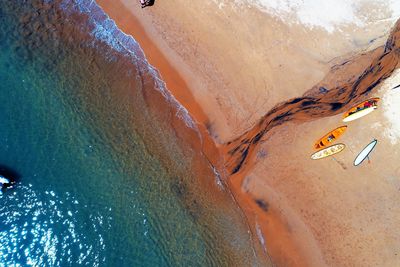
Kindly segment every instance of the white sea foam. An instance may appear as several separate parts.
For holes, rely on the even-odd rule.
[[[336,30],[340,30],[341,26],[348,25],[364,27],[368,24],[385,21],[394,21],[398,19],[400,15],[400,0],[234,0],[235,5],[244,6],[253,5],[289,24],[296,23],[300,23],[312,28],[319,27],[331,33]],[[226,3],[226,0],[213,0],[221,9],[222,4]]]
[[[166,87],[165,83],[161,78],[159,73],[154,67],[150,65],[145,56],[143,51],[135,39],[130,35],[128,35],[121,31],[116,24],[101,8],[94,0],[76,0],[77,7],[79,12],[83,13],[90,14],[89,18],[95,27],[92,29],[92,34],[96,39],[105,43],[118,52],[130,56],[136,63],[140,63],[141,71],[151,73],[155,80],[155,89],[159,90],[169,103],[177,109],[176,116],[182,120],[186,125],[186,126],[195,130],[201,140],[201,136],[198,129],[197,124],[191,116],[188,111],[172,94]],[[111,60],[113,60],[113,55],[105,55]],[[67,5],[67,1],[63,4]]]
[[[400,70],[397,70],[385,81],[380,90],[384,93],[382,100],[383,113],[389,124],[385,129],[383,133],[391,142],[394,145],[400,142],[400,108],[399,110],[400,102],[400,87],[392,89],[400,84]]]
[[[216,185],[217,185],[219,189],[224,190],[225,190],[225,187],[220,174],[215,166],[211,165],[212,167],[213,173],[214,171]]]
[[[264,236],[260,227],[258,223],[256,221],[256,228],[255,226],[256,230],[257,236],[261,245],[262,245],[264,251],[266,252],[266,245],[265,241]]]

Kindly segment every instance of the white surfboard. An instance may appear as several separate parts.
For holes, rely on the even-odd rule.
[[[354,162],[354,166],[357,166],[362,163],[365,159],[366,157],[367,159],[369,155],[372,151],[376,145],[377,144],[377,140],[375,139],[365,147],[358,155],[355,159]]]

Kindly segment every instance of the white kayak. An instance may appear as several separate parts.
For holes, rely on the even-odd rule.
[[[340,152],[345,148],[345,145],[341,143],[338,144],[330,146],[318,151],[311,155],[311,159],[315,160],[324,158],[330,156],[331,156]]]

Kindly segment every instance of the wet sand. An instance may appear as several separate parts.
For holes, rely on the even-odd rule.
[[[322,32],[305,32],[299,25],[289,28],[278,21],[252,9],[247,9],[239,14],[232,6],[220,11],[211,2],[193,1],[190,5],[177,0],[166,3],[157,0],[154,7],[141,10],[136,1],[124,0],[112,3],[102,0],[99,3],[124,32],[132,34],[142,47],[150,63],[158,69],[168,88],[198,122],[206,142],[201,149],[221,172],[239,204],[246,214],[258,251],[265,249],[266,256],[279,266],[349,266],[370,262],[383,262],[387,265],[396,260],[394,253],[381,254],[367,253],[364,247],[359,245],[371,238],[378,241],[372,244],[370,251],[386,244],[378,237],[383,235],[377,221],[362,227],[365,231],[377,231],[368,237],[349,227],[352,223],[362,225],[355,219],[366,215],[365,209],[347,209],[350,203],[362,203],[366,198],[358,198],[350,193],[363,181],[351,179],[354,175],[365,175],[349,169],[350,155],[345,159],[317,165],[309,160],[313,141],[320,137],[314,130],[321,134],[331,128],[335,128],[340,120],[334,115],[344,111],[355,102],[370,95],[365,90],[387,78],[397,66],[397,56],[380,58],[385,53],[383,48],[372,49],[384,43],[378,41],[372,45],[365,42],[359,46],[350,45],[338,37],[334,39]],[[361,79],[363,72],[371,66],[378,66],[371,70],[371,76]],[[295,97],[302,97],[293,105],[285,105],[285,101]],[[249,148],[240,168],[235,171],[247,146]],[[352,89],[357,82],[362,86],[352,95]],[[322,180],[323,173],[331,173],[330,180]],[[332,44],[329,48],[317,46],[328,41]],[[347,195],[343,198],[343,178],[346,184]],[[346,139],[350,147],[355,145],[354,140]],[[371,198],[366,205],[376,203],[376,198]],[[321,94],[321,87],[328,88],[329,92]],[[397,235],[389,245],[398,244]],[[383,202],[382,205],[393,206],[394,202]],[[250,22],[262,27],[250,28]],[[293,123],[288,120],[302,122],[301,126]],[[377,194],[366,183],[371,194]],[[246,145],[255,139],[254,146]],[[275,128],[269,124],[275,119]],[[347,64],[342,64],[346,58],[350,59]],[[290,116],[278,117],[288,112]],[[397,217],[392,225],[397,226]],[[338,168],[332,170],[331,163]],[[228,152],[238,148],[233,154]],[[390,237],[390,229],[385,236]],[[339,238],[345,234],[349,238]],[[246,143],[242,148],[239,142]],[[366,52],[360,56],[355,53]],[[336,208],[342,211],[335,213]]]

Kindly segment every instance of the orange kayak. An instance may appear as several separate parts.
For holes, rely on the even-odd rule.
[[[314,146],[315,149],[319,149],[324,148],[329,145],[337,139],[344,133],[347,128],[347,126],[341,126],[331,131],[318,140],[314,145]]]
[[[358,104],[354,106],[344,114],[343,118],[343,122],[347,122],[355,120],[364,116],[372,112],[373,111],[377,108],[377,102],[378,102],[380,98],[372,98]]]

